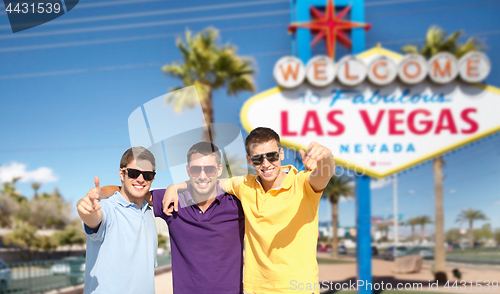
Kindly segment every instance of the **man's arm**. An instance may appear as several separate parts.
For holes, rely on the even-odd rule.
[[[94,229],[98,227],[102,220],[103,216],[99,202],[100,187],[99,186],[99,179],[96,175],[95,179],[95,187],[90,190],[85,197],[78,201],[77,206],[77,210],[79,215],[82,220],[90,229]]]
[[[178,193],[185,191],[187,189],[188,183],[187,181],[171,185],[166,189],[163,199],[162,203],[163,211],[167,216],[171,216],[174,211],[178,212]],[[221,190],[234,195],[234,187],[238,186],[244,180],[244,176],[237,176],[232,178],[228,178],[218,179]]]
[[[246,176],[233,176],[235,177],[218,179],[221,190],[229,194],[231,194],[237,196],[236,194],[236,190],[235,188],[239,186],[244,180]]]
[[[109,185],[101,188],[100,195],[100,199],[106,199],[113,195],[115,192],[119,192],[121,188],[120,186],[113,185]]]
[[[303,160],[304,167],[309,170],[314,170],[309,176],[308,180],[310,184],[314,191],[318,192],[323,190],[329,182],[330,178],[334,175],[335,169],[335,162],[331,150],[323,146],[316,142],[313,142],[308,146],[307,153],[302,150],[299,150]]]
[[[162,204],[162,209],[164,213],[168,216],[172,215],[173,211],[178,211],[178,193],[181,192],[185,191],[187,188],[187,181],[168,186],[163,197]]]

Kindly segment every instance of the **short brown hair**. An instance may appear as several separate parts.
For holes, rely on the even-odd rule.
[[[133,147],[127,150],[122,156],[120,163],[120,168],[124,168],[133,160],[144,160],[148,161],[152,164],[153,168],[154,171],[155,169],[155,158],[153,154],[147,149],[139,146],[140,147]]]
[[[189,164],[191,155],[196,154],[194,153],[199,153],[206,156],[207,155],[214,155],[217,163],[219,166],[221,163],[221,153],[219,150],[219,148],[215,145],[209,142],[200,142],[195,144],[189,149],[189,150],[187,154],[187,161]]]
[[[264,143],[269,141],[274,140],[276,141],[279,148],[281,148],[280,138],[278,134],[273,130],[269,128],[263,127],[258,127],[251,131],[249,135],[247,137],[245,141],[245,148],[248,156],[250,156],[250,148],[252,144],[257,144]]]

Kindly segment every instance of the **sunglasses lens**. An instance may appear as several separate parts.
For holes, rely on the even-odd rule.
[[[208,177],[211,177],[215,175],[216,173],[216,168],[213,166],[205,166],[204,169],[205,172]]]
[[[155,172],[147,171],[142,171],[135,169],[127,168],[128,176],[130,178],[134,179],[138,178],[141,173],[143,174],[143,176],[144,180],[149,181],[153,180],[155,175]]]
[[[275,151],[274,152],[270,152],[268,153],[255,155],[250,158],[250,161],[251,159],[253,165],[260,165],[263,163],[264,159],[264,157],[270,162],[274,162],[278,160],[279,160],[279,152]]]
[[[144,171],[146,172],[142,172],[144,179],[144,180],[149,181],[153,180],[155,175],[155,173],[154,172]]]
[[[127,169],[128,173],[128,177],[135,179],[135,178],[139,177],[139,176],[141,172],[139,170],[133,169]]]
[[[196,177],[200,175],[201,171],[201,166],[191,166],[190,168],[190,172],[191,176],[192,176]]]
[[[279,158],[279,152],[278,152],[274,151],[276,152],[271,152],[266,154],[266,158],[271,162],[274,162],[278,160]]]
[[[260,155],[255,155],[250,158],[252,162],[253,165],[261,165],[263,162],[264,157],[263,154],[258,154]]]
[[[191,176],[196,177],[200,176],[202,170],[205,172],[206,176],[211,177],[217,174],[217,168],[214,166],[192,166],[189,168],[189,172]]]

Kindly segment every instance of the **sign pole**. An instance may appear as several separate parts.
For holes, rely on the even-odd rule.
[[[393,177],[393,187],[394,207],[394,214],[393,218],[394,226],[394,242],[395,246],[398,246],[398,199],[397,180],[397,175],[396,173]]]
[[[372,284],[372,260],[371,237],[371,222],[370,218],[371,216],[370,177],[365,175],[356,176],[356,215],[357,231],[356,235],[357,241],[357,279],[364,282],[364,286],[358,285],[358,294],[372,294],[373,292],[370,286],[367,286],[368,283]]]

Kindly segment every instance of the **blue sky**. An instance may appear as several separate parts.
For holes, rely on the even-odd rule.
[[[0,176],[6,177],[15,169],[27,179],[16,186],[23,194],[32,198],[30,179],[46,180],[40,192],[50,192],[57,186],[66,199],[74,203],[92,187],[94,175],[99,175],[102,184],[119,184],[118,169],[120,156],[130,145],[127,121],[129,116],[137,107],[168,92],[171,87],[180,85],[179,81],[162,75],[160,66],[180,59],[180,55],[175,45],[176,37],[182,37],[187,28],[195,32],[212,25],[219,29],[224,43],[230,43],[238,47],[240,55],[253,57],[257,67],[256,83],[259,92],[276,86],[271,69],[280,57],[291,54],[291,44],[287,29],[290,19],[290,1],[282,0],[249,1],[195,0],[178,1],[154,0],[130,1],[82,0],[71,12],[47,24],[14,34],[10,30],[7,15],[0,11],[0,98],[2,102],[0,137]],[[500,88],[500,49],[500,1],[496,0],[371,0],[366,2],[366,22],[373,24],[366,36],[368,49],[378,44],[395,51],[409,43],[422,45],[426,30],[432,25],[439,25],[448,32],[464,30],[463,42],[469,37],[477,37],[488,47],[486,51],[492,63],[492,71],[486,82]],[[494,136],[445,156],[445,228],[461,227],[454,221],[462,208],[480,209],[488,216],[493,227],[500,227],[500,218],[497,212],[500,208],[500,136]],[[433,218],[434,210],[432,166],[428,163],[398,175],[399,211],[406,218],[426,214]],[[240,125],[239,108],[253,93],[243,93],[235,97],[227,97],[224,91],[215,91],[214,96],[215,121]],[[372,215],[383,215],[392,213],[392,185],[372,190]],[[340,223],[344,226],[354,226],[354,200],[340,203]],[[153,187],[164,187],[171,181],[167,173],[160,171]],[[330,203],[321,202],[320,220],[330,220]],[[320,43],[312,53],[324,51]],[[346,51],[340,48],[336,56],[342,56]]]

